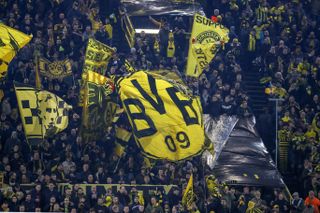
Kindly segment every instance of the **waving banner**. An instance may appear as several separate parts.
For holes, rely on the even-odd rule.
[[[228,42],[229,38],[228,36],[229,30],[219,23],[214,23],[209,19],[205,17],[195,13],[194,18],[192,32],[189,45],[188,59],[187,64],[186,75],[194,77],[198,77],[202,72],[204,68],[208,65],[218,51],[220,46]]]
[[[202,116],[202,111],[199,99],[189,94],[183,90],[183,86],[168,80],[162,76],[155,74],[152,75],[143,71],[138,71],[120,81],[118,86],[121,100],[130,122],[134,136],[138,145],[141,149],[143,153],[149,157],[159,159],[166,159],[172,161],[179,161],[198,154],[202,152],[205,140]]]
[[[111,101],[110,94],[114,91],[114,86],[112,80],[104,76],[94,72],[88,70],[87,74],[86,87],[84,99],[82,126],[81,132],[84,141],[97,140],[102,138],[107,130],[107,128],[111,125],[114,115],[116,111],[116,104]]]
[[[25,45],[29,43],[32,38],[32,36],[27,35],[15,29],[9,27],[1,23],[0,24],[0,75],[0,79],[5,77],[7,73],[8,65],[18,52],[20,48],[24,47]]]
[[[84,97],[85,91],[85,86],[88,72],[91,71],[99,74],[104,75],[108,64],[110,59],[112,56],[115,50],[112,48],[94,39],[89,38],[88,42],[83,69],[82,76],[82,82],[80,91],[79,102],[79,106],[83,106]]]
[[[39,70],[42,75],[47,77],[50,79],[59,79],[72,75],[72,66],[70,60],[68,59],[61,61],[55,61],[51,62],[48,60],[44,58],[39,58]]]
[[[72,107],[59,97],[52,93],[44,90],[38,90],[32,87],[31,87],[16,83],[15,88],[21,118],[24,128],[26,136],[30,144],[38,144],[44,137],[48,137],[53,136],[59,132],[65,129],[68,125],[68,110],[72,108]]]

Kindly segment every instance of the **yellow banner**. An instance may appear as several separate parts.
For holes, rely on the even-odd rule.
[[[127,72],[136,72],[136,70],[126,58],[124,64]]]
[[[120,97],[131,124],[133,133],[137,143],[143,153],[149,157],[159,159],[166,159],[172,161],[179,161],[198,154],[203,150],[205,138],[202,117],[202,111],[199,99],[186,93],[181,89],[183,86],[175,85],[164,78],[155,74],[152,75],[146,72],[138,71],[120,81],[119,86],[119,91]]]
[[[70,60],[68,59],[61,61],[57,61],[51,62],[48,60],[44,58],[39,58],[39,68],[41,75],[48,77],[50,79],[59,79],[72,75],[72,66]]]
[[[45,137],[50,137],[63,130],[68,126],[68,111],[72,107],[63,100],[54,94],[44,90],[38,90],[32,87],[25,86],[20,84],[15,84],[15,90],[18,102],[20,113],[21,118],[24,128],[26,136],[29,142],[33,143],[33,142],[37,143],[41,141]]]
[[[186,75],[194,77],[198,77],[202,72],[205,67],[207,67],[219,49],[220,46],[228,42],[229,40],[228,34],[229,30],[222,25],[218,23],[214,23],[209,19],[205,17],[195,13],[194,19],[191,37],[190,39],[188,57],[186,72]]]
[[[90,71],[100,74],[104,75],[108,64],[110,59],[114,53],[114,49],[94,39],[90,38],[88,41],[83,69],[82,76],[82,80],[79,98],[79,106],[83,106],[85,92],[85,88],[87,77],[87,73]]]
[[[7,72],[8,66],[11,61],[15,56],[19,50],[19,49],[23,47],[30,42],[32,36],[27,35],[15,29],[9,27],[1,23],[0,24],[0,79],[6,76]]]
[[[182,205],[183,205],[189,210],[191,209],[193,201],[194,201],[193,183],[193,175],[192,173],[189,179],[188,183],[183,195],[182,200]]]
[[[114,113],[115,115],[117,105],[111,101],[110,95],[114,89],[113,81],[106,77],[97,73],[88,70],[87,77],[86,85],[87,90],[84,90],[87,92],[84,99],[83,113],[82,128],[81,130],[84,141],[96,140],[103,137],[108,128],[112,123]]]
[[[88,41],[85,58],[83,70],[84,75],[85,74],[89,71],[92,71],[103,75],[105,74],[105,70],[110,59],[114,52],[114,49],[94,39],[90,38]],[[86,75],[81,78],[86,81]]]

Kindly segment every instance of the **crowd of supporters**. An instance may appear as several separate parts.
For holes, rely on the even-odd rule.
[[[0,0],[0,20],[9,26],[33,35],[32,41],[22,49],[10,65],[7,79],[0,82],[4,95],[1,101],[0,134],[0,169],[4,174],[4,181],[9,187],[0,189],[0,211],[98,212],[187,212],[181,204],[182,193],[192,172],[194,176],[194,188],[197,198],[193,206],[192,212],[247,212],[248,208],[256,212],[319,212],[320,178],[316,167],[319,162],[319,134],[312,124],[314,117],[319,110],[319,40],[320,32],[317,18],[307,13],[311,8],[311,1],[268,1],[264,0],[252,1],[216,0],[208,3],[208,16],[215,22],[220,22],[230,29],[230,42],[223,45],[210,65],[198,79],[187,77],[183,75],[186,62],[189,26],[183,17],[161,18],[149,17],[150,21],[161,29],[158,36],[141,33],[136,35],[134,46],[129,52],[122,50],[116,41],[114,32],[120,32],[120,23],[124,10],[113,5],[107,15],[101,11],[100,2],[92,0],[84,0],[72,1],[68,0],[52,1],[33,0],[23,1],[10,1]],[[222,114],[248,117],[252,115],[249,98],[245,91],[243,76],[247,69],[255,69],[261,73],[261,77],[271,76],[269,84],[283,89],[279,120],[280,129],[285,131],[288,144],[288,154],[287,170],[299,176],[300,183],[299,193],[295,192],[291,201],[278,189],[274,189],[274,194],[266,197],[260,188],[250,187],[234,187],[222,186],[220,196],[214,196],[205,188],[204,175],[209,174],[208,169],[203,166],[199,157],[177,164],[165,161],[148,162],[134,147],[128,147],[125,155],[120,158],[109,148],[114,136],[110,133],[105,140],[84,142],[80,136],[81,108],[77,108],[79,85],[86,46],[88,38],[94,38],[104,43],[118,48],[107,69],[107,74],[120,74],[126,71],[121,59],[124,56],[136,69],[149,70],[170,70],[183,78],[196,94],[200,95],[204,113],[210,113],[216,119]],[[58,95],[74,107],[70,115],[68,128],[54,138],[44,140],[42,144],[36,147],[30,147],[24,135],[12,82],[15,81],[35,85],[35,56],[43,56],[51,61],[67,59],[71,60],[73,74],[72,78],[57,80],[42,79],[43,88]],[[79,184],[135,184],[175,185],[169,193],[159,189],[140,195],[135,187],[121,186],[115,191],[108,189],[101,191],[93,187],[87,192]],[[63,188],[57,186],[61,183],[74,184]]]

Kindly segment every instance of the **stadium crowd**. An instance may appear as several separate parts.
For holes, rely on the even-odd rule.
[[[10,65],[7,79],[0,82],[0,87],[5,93],[1,101],[0,134],[0,169],[4,174],[4,183],[10,186],[0,191],[0,211],[96,212],[188,212],[181,204],[182,195],[192,172],[194,176],[194,188],[197,198],[190,212],[214,212],[220,213],[251,212],[319,212],[320,198],[319,139],[318,131],[312,123],[313,119],[320,109],[319,91],[320,81],[319,30],[318,17],[310,15],[311,1],[275,1],[259,0],[255,1],[215,0],[212,5],[208,5],[208,16],[215,22],[219,22],[230,29],[230,42],[223,45],[210,65],[198,79],[187,77],[183,75],[186,61],[189,28],[182,17],[157,20],[153,16],[148,19],[161,28],[158,36],[152,36],[142,33],[136,35],[134,47],[127,53],[115,41],[115,31],[119,32],[121,19],[124,12],[116,7],[106,16],[101,13],[98,2],[94,0],[77,0],[43,1],[39,0],[17,1],[0,0],[0,18],[2,22],[25,33],[34,35],[32,41],[20,51]],[[104,43],[118,48],[107,69],[107,74],[122,74],[126,70],[121,58],[126,57],[136,69],[151,70],[166,69],[176,73],[184,79],[196,94],[200,95],[204,113],[210,113],[215,119],[223,114],[250,117],[253,113],[249,106],[251,101],[246,93],[242,77],[247,69],[257,68],[262,77],[270,77],[268,84],[282,89],[282,94],[276,94],[285,100],[281,103],[279,120],[280,130],[285,132],[289,145],[287,170],[299,177],[300,187],[290,201],[280,189],[275,189],[272,196],[264,196],[263,190],[253,187],[221,187],[221,196],[213,196],[205,188],[204,175],[209,174],[208,169],[203,166],[199,157],[177,164],[165,161],[148,162],[134,146],[129,146],[124,156],[119,157],[110,148],[110,141],[114,140],[112,133],[107,133],[106,140],[84,142],[80,136],[81,108],[77,107],[79,83],[85,52],[87,38],[94,38]],[[72,62],[73,78],[57,80],[42,79],[43,88],[58,95],[74,107],[70,115],[68,128],[54,138],[45,140],[42,144],[36,147],[29,147],[23,131],[12,82],[15,81],[35,85],[35,56],[42,56],[52,61],[69,58]],[[107,190],[98,192],[93,186],[87,194],[78,184],[142,184],[175,185],[169,193],[157,189],[142,197],[138,193],[135,187],[120,186],[118,191]],[[63,188],[58,188],[59,183],[67,183],[74,184]],[[32,186],[27,190],[23,185]]]

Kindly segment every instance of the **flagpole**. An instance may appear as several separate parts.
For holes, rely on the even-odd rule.
[[[35,56],[35,83],[36,89],[40,90],[41,88],[41,84],[39,72],[39,57],[36,53]]]
[[[205,213],[208,213],[207,205],[206,201],[207,203],[207,191],[206,186],[205,171],[205,159],[202,159],[202,165],[203,169],[202,173],[203,177],[203,181],[204,195],[204,201],[205,209]]]

